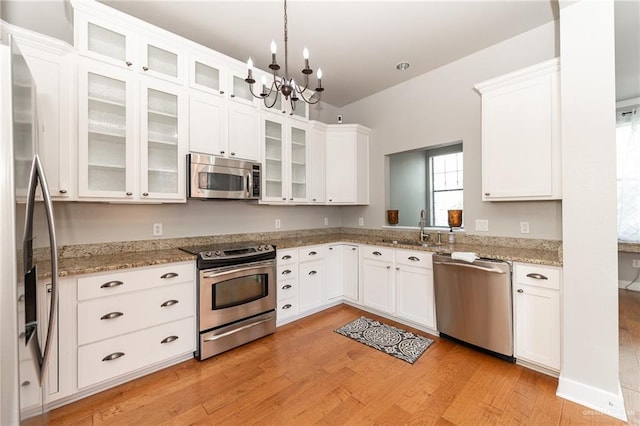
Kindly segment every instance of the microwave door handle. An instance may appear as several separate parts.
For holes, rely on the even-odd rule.
[[[253,185],[252,184],[252,180],[251,171],[249,171],[249,172],[246,176],[246,194],[247,198],[251,198],[251,189]]]

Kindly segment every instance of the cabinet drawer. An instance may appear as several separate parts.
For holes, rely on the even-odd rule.
[[[195,282],[195,266],[193,262],[179,263],[153,268],[144,268],[85,277],[78,278],[78,301],[97,297],[108,296],[170,284],[189,282]]]
[[[285,299],[277,302],[277,321],[285,319],[294,316],[298,314],[298,306],[297,301],[295,297],[287,299]]]
[[[298,262],[298,249],[286,249],[284,250],[277,250],[277,262],[278,266],[282,265],[295,264]]]
[[[279,301],[284,300],[290,298],[296,298],[298,293],[298,289],[297,280],[280,280],[277,285],[277,300]]]
[[[396,249],[396,257],[395,259],[397,264],[411,266],[422,267],[432,269],[432,253],[419,251],[404,250]]]
[[[277,266],[277,279],[279,283],[281,280],[292,279],[298,279],[298,266],[294,264],[291,265]]]
[[[299,248],[299,262],[304,262],[322,259],[326,257],[327,246],[310,246],[308,247]]]
[[[393,249],[375,246],[362,246],[362,256],[365,258],[384,261],[393,262]]]
[[[194,292],[194,283],[184,283],[175,285],[119,295],[88,300],[78,304],[78,344],[81,345],[134,331],[194,315],[195,311]]]
[[[518,284],[522,284],[558,290],[560,289],[561,269],[557,267],[517,263],[515,266],[515,282]]]
[[[195,336],[196,332],[194,317],[180,320],[84,346],[78,347],[78,387],[83,388],[133,371],[173,357],[195,351]]]

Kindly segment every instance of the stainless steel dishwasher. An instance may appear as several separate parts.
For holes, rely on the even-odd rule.
[[[504,261],[484,259],[477,260],[471,263],[461,260],[452,259],[450,255],[433,255],[433,263],[437,326],[441,336],[477,347],[503,359],[513,362],[513,329],[512,310],[511,265]]]

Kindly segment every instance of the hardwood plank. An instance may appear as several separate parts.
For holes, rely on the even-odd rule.
[[[584,407],[569,403],[555,396],[557,379],[497,359],[434,336],[434,343],[413,366],[332,331],[362,315],[424,335],[424,333],[345,305],[340,305],[279,328],[275,334],[204,361],[190,360],[50,412],[53,425],[146,424],[183,425],[190,424],[242,425],[247,424],[273,425],[342,424],[348,425],[389,424],[426,424],[441,425],[464,424],[555,424],[604,422],[608,424],[620,424],[607,416],[583,416]]]

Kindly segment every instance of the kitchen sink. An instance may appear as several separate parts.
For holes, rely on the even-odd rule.
[[[426,242],[422,242],[413,240],[400,240],[386,239],[382,239],[383,244],[384,243],[388,243],[396,245],[406,245],[422,247],[432,247],[433,245]]]

